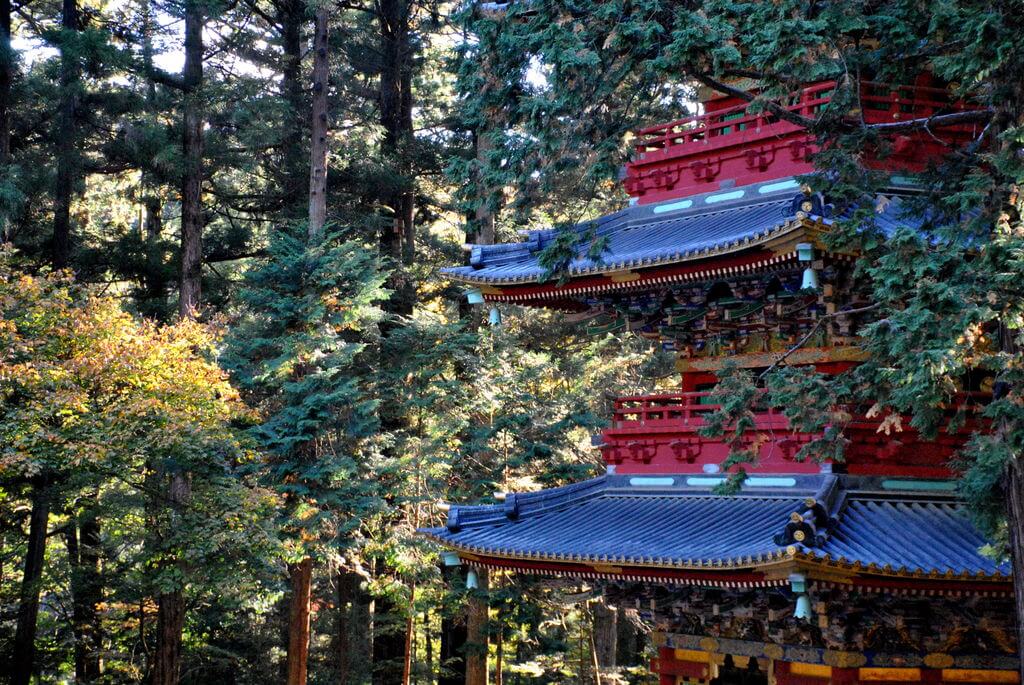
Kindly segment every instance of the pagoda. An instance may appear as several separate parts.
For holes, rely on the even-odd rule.
[[[725,96],[705,93],[701,114],[639,131],[623,183],[632,200],[626,209],[576,227],[582,245],[560,280],[550,279],[538,257],[555,236],[554,230],[528,231],[521,243],[471,246],[468,265],[445,269],[448,276],[469,286],[478,301],[545,307],[565,312],[591,332],[642,335],[675,352],[681,381],[678,392],[620,398],[597,445],[608,468],[599,478],[539,492],[504,493],[496,504],[448,506],[446,525],[421,531],[469,566],[590,580],[599,586],[611,605],[635,608],[654,631],[658,654],[650,666],[662,685],[689,683],[812,685],[865,682],[1010,683],[1019,682],[1010,567],[981,553],[985,543],[959,499],[949,461],[975,428],[986,397],[984,380],[966,385],[948,412],[966,412],[969,420],[929,442],[913,430],[880,431],[882,417],[854,414],[845,432],[849,445],[841,464],[799,459],[800,448],[820,435],[794,430],[781,412],[770,408],[755,411],[755,428],[743,437],[758,456],[738,494],[719,494],[730,445],[701,431],[716,406],[711,392],[725,364],[761,371],[777,363],[812,366],[822,373],[839,374],[866,359],[857,334],[870,317],[870,293],[853,278],[854,255],[828,251],[821,238],[839,218],[824,196],[810,192],[796,177],[812,172],[816,140],[799,126]],[[889,173],[890,187],[877,197],[874,219],[882,232],[924,221],[906,211],[915,173],[931,158],[977,135],[971,125],[899,136],[882,155],[865,152],[871,166]],[[941,86],[924,77],[912,85],[861,84],[862,117],[869,123],[930,116],[965,108]],[[786,109],[811,118],[828,104],[836,84],[814,84],[788,99]],[[599,259],[588,256],[588,244],[598,238],[604,247]]]

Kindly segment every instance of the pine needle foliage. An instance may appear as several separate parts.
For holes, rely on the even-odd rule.
[[[329,229],[322,239],[308,239],[303,225],[280,228],[270,242],[267,259],[248,272],[236,298],[241,310],[222,360],[260,417],[248,432],[269,457],[264,478],[283,496],[286,503],[286,527],[296,533],[293,542],[297,552],[358,526],[359,514],[372,507],[376,494],[372,479],[363,480],[377,427],[376,402],[370,395],[367,344],[375,340],[382,314],[377,304],[387,295],[382,288],[385,276],[374,254],[336,229]]]

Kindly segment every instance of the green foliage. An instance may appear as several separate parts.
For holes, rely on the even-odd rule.
[[[249,433],[270,458],[264,479],[282,495],[289,515],[286,527],[304,530],[303,537],[314,542],[358,526],[358,519],[344,520],[369,507],[376,494],[372,485],[360,482],[367,469],[360,461],[371,450],[371,439],[377,428],[376,401],[370,396],[365,344],[375,339],[382,313],[377,304],[387,295],[382,288],[385,278],[372,252],[330,230],[323,239],[306,239],[303,226],[281,229],[272,237],[266,261],[249,271],[236,297],[242,312],[233,329],[223,361],[260,415]]]

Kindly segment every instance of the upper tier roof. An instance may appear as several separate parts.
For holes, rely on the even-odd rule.
[[[568,276],[575,278],[696,261],[762,247],[804,227],[807,221],[823,225],[829,224],[828,209],[821,206],[817,196],[804,196],[796,179],[790,178],[751,186],[723,189],[689,198],[648,205],[635,205],[607,216],[570,227],[579,237],[578,256],[568,265]],[[471,265],[445,268],[442,272],[465,283],[500,286],[543,282],[550,275],[539,262],[540,253],[555,240],[557,229],[528,231],[526,242],[471,246]],[[881,228],[890,229],[901,220],[902,203],[898,199],[883,204],[878,220]],[[587,256],[592,237],[605,239],[604,249],[598,260]],[[810,212],[801,211],[801,204],[810,199],[815,208]]]
[[[621,565],[620,573],[643,575],[645,571],[749,571],[790,562],[866,575],[942,580],[1007,580],[1010,565],[996,563],[979,552],[985,541],[973,526],[964,507],[951,496],[934,490],[949,484],[936,481],[891,481],[824,474],[815,476],[751,477],[738,496],[719,496],[710,491],[719,478],[694,476],[650,478],[609,475],[566,487],[527,494],[508,495],[504,505],[450,507],[447,527],[427,529],[422,533],[460,552],[514,562],[545,562],[555,566],[562,564]]]

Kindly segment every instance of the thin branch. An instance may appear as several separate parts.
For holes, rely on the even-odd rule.
[[[690,76],[705,86],[731,96],[739,98],[747,102],[753,102],[757,100],[757,96],[745,90],[731,86],[715,79],[706,74],[698,72],[691,72]],[[803,116],[791,111],[771,100],[762,100],[765,109],[780,119],[808,129],[813,128],[817,123],[815,119]]]
[[[769,373],[777,368],[790,356],[803,347],[818,330],[825,321],[832,318],[871,311],[880,307],[882,303],[876,303],[863,307],[839,311],[821,316],[808,332],[792,347],[784,353],[758,376],[758,381],[763,380]]]

